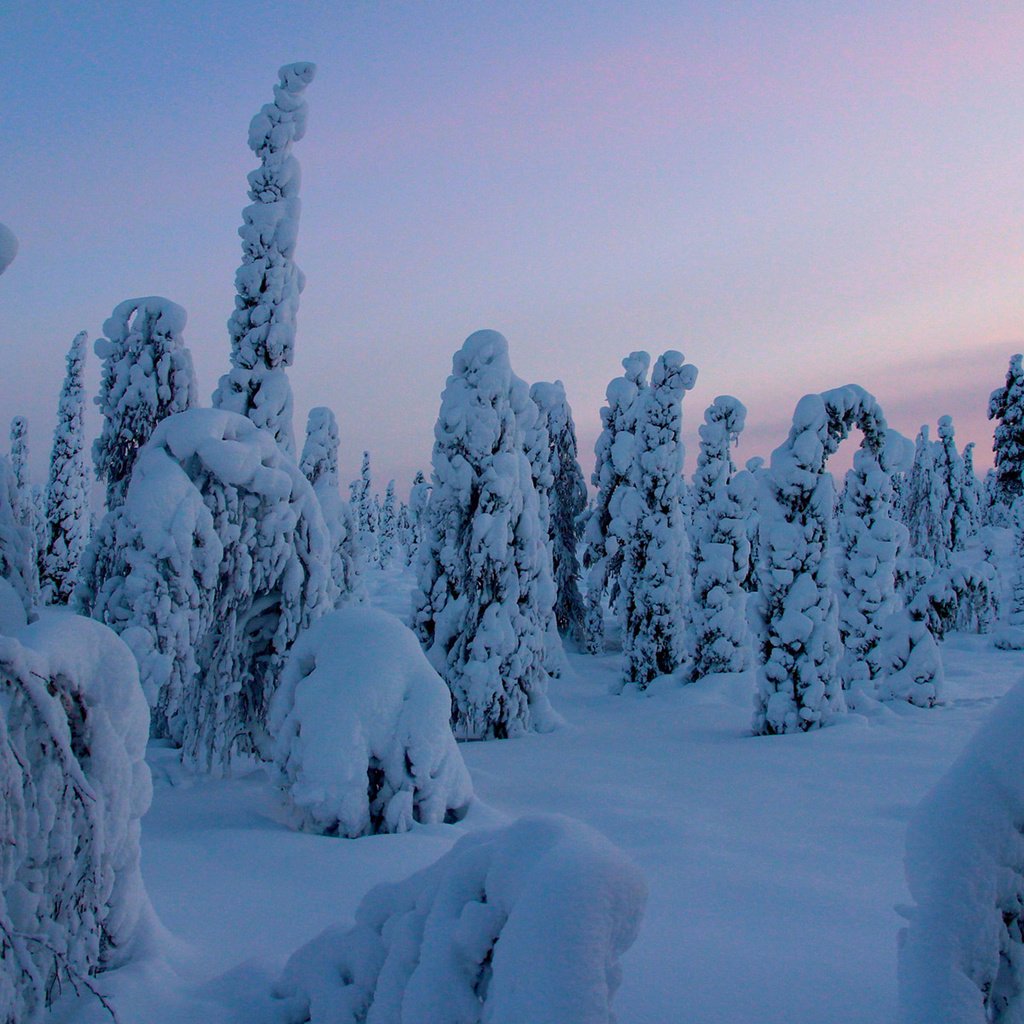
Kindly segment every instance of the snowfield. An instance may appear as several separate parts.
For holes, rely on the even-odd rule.
[[[374,884],[401,879],[437,860],[464,834],[533,813],[562,813],[592,826],[633,859],[646,880],[650,895],[637,940],[622,959],[623,981],[613,1006],[620,1024],[855,1024],[883,1024],[897,1019],[897,934],[904,924],[895,907],[910,901],[903,873],[903,839],[910,814],[1024,667],[1024,654],[994,649],[988,636],[952,634],[942,646],[947,684],[945,702],[932,710],[891,704],[839,717],[831,727],[805,734],[751,737],[754,673],[710,676],[689,687],[660,679],[644,694],[611,695],[620,673],[620,653],[597,658],[570,653],[570,673],[551,684],[551,702],[567,724],[554,731],[511,740],[460,744],[478,799],[458,825],[414,826],[411,832],[347,840],[290,831],[271,780],[263,768],[225,781],[190,775],[178,765],[174,750],[150,745],[155,799],[143,823],[143,875],[161,925],[133,964],[99,978],[122,1024],[278,1024],[283,1010],[270,993],[291,953],[330,926],[350,927],[358,904]],[[398,613],[406,608],[411,577],[394,570],[369,577],[375,603]],[[110,1019],[95,999],[61,1005],[54,1020],[84,1024]]]

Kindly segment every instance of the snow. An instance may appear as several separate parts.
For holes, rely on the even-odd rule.
[[[472,795],[472,786],[450,728],[450,697],[446,686],[428,662],[414,635],[397,618],[377,609],[347,609],[328,614],[301,635],[291,651],[269,713],[269,728],[275,739],[274,757],[292,821],[311,831],[354,837],[374,833],[407,831],[414,822],[432,823],[463,818]],[[368,774],[380,773],[371,783],[377,791],[368,795]]]

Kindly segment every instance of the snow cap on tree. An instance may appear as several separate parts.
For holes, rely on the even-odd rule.
[[[238,230],[243,242],[243,261],[236,274],[235,310],[228,323],[231,340],[231,370],[221,379],[214,397],[214,406],[246,415],[260,427],[269,430],[283,449],[294,457],[295,449],[292,421],[292,394],[285,370],[292,362],[299,300],[305,278],[293,259],[298,232],[300,209],[299,191],[301,176],[298,162],[291,152],[293,143],[303,138],[308,110],[303,93],[315,75],[315,64],[304,62],[281,67],[272,103],[265,105],[250,123],[248,145],[261,160],[261,166],[248,174],[250,204],[243,212],[243,226]]]
[[[97,479],[106,482],[106,506],[113,509],[123,501],[137,454],[161,419],[196,405],[199,398],[191,356],[181,337],[188,317],[182,307],[164,298],[153,296],[127,300],[118,305],[103,325],[104,337],[95,341],[94,350],[103,363],[99,396],[94,400],[103,418],[100,436],[94,441],[92,450]]]

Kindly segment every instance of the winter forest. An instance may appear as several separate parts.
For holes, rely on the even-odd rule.
[[[994,429],[993,467],[982,472],[944,407],[910,437],[893,429],[879,400],[857,382],[805,394],[763,456],[738,458],[749,410],[730,393],[697,401],[701,345],[645,351],[626,339],[599,408],[570,407],[574,380],[522,380],[513,343],[489,327],[450,340],[451,375],[420,385],[440,402],[412,487],[379,476],[377,452],[350,450],[335,408],[317,404],[297,423],[290,368],[303,358],[300,191],[303,139],[317,132],[316,65],[271,66],[247,131],[251,160],[231,309],[230,266],[223,271],[226,326],[219,381],[196,379],[185,305],[158,295],[126,298],[70,340],[45,479],[28,453],[45,447],[33,399],[9,411],[9,450],[0,459],[0,1016],[8,1024],[181,1024],[645,1024],[706,1021],[1008,1022],[1024,1019],[1024,640],[1024,362],[1013,350],[977,402]],[[0,275],[18,265],[14,213],[0,229]],[[577,441],[581,423],[597,425],[593,452]],[[337,383],[338,404],[360,386],[355,377]],[[684,452],[684,419],[698,430],[696,448]],[[85,386],[88,361],[100,368],[96,394]]]

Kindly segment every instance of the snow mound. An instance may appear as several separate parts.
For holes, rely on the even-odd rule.
[[[292,956],[274,994],[287,1002],[285,1022],[320,1024],[409,1024],[427,1021],[502,1024],[610,1024],[615,1021],[610,1006],[621,979],[620,958],[636,938],[646,901],[646,886],[636,867],[602,836],[581,823],[559,816],[531,816],[499,829],[468,834],[435,864],[398,883],[376,887],[362,900],[353,929],[330,928]]]
[[[906,1024],[969,1024],[1022,1019],[1024,982],[1024,747],[1019,740],[1024,723],[1024,681],[1010,691],[920,807],[907,833],[906,878],[916,907],[908,913],[910,924],[900,935],[899,975],[901,1003]]]
[[[447,687],[429,663],[413,633],[395,617],[376,609],[350,608],[332,612],[301,634],[293,647],[270,709],[269,726],[274,738],[279,781],[296,824],[306,830],[348,837],[409,830],[413,822],[432,823],[461,818],[472,796],[472,785],[450,727],[451,701]]]
[[[2,274],[13,261],[17,255],[18,249],[18,240],[11,230],[4,224],[0,222],[0,274]]]
[[[43,611],[38,621],[12,636],[0,636],[0,822],[0,1017],[5,1020],[34,1020],[66,984],[75,989],[86,976],[126,960],[148,902],[140,875],[140,819],[151,802],[151,777],[144,757],[150,719],[132,654],[114,633],[99,623],[62,611]]]

